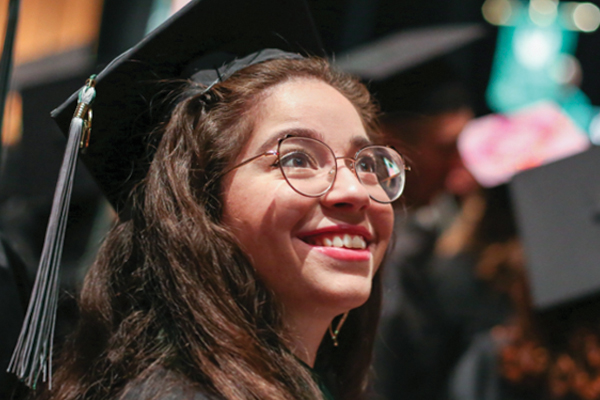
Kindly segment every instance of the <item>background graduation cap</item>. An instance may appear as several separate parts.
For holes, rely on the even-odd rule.
[[[600,293],[600,180],[597,175],[600,170],[600,147],[594,146],[587,151],[553,163],[524,171],[516,175],[509,185],[519,232],[524,244],[528,274],[534,309],[540,311],[548,311],[559,308],[570,310],[586,301],[597,297]]]
[[[461,103],[468,104],[469,100],[465,89],[461,87],[459,75],[448,61],[440,58],[486,35],[486,31],[481,24],[461,24],[420,28],[398,32],[366,44],[336,57],[335,62],[338,67],[360,77],[369,83],[369,87],[379,102],[383,112],[389,115],[399,112],[440,112],[449,103]],[[439,96],[453,96],[447,100]]]
[[[146,138],[152,127],[166,118],[162,99],[174,87],[165,83],[185,79],[204,70],[202,83],[209,84],[245,66],[264,60],[284,57],[283,53],[269,50],[247,57],[251,53],[270,48],[286,51],[286,57],[297,57],[296,53],[323,55],[322,46],[306,4],[301,0],[197,0],[190,3],[132,48],[113,61],[93,79],[89,80],[81,91],[72,95],[69,100],[52,113],[63,132],[68,133],[67,151],[60,174],[37,277],[20,338],[11,361],[10,370],[34,387],[40,377],[51,385],[52,344],[57,298],[57,279],[67,212],[80,139],[86,127],[87,110],[92,102],[93,122],[89,144],[83,160],[105,194],[118,211],[126,211],[125,203],[131,188],[144,177],[152,157],[151,145]]]

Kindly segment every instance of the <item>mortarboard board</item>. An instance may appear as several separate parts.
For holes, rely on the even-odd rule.
[[[191,63],[195,64],[195,69],[215,69],[232,60],[266,48],[275,48],[290,52],[319,55],[323,55],[320,40],[306,4],[301,0],[256,0],[252,1],[232,0],[203,0],[193,1],[152,32],[139,43],[116,59],[97,75],[94,105],[93,128],[88,149],[82,159],[113,205],[120,209],[129,188],[146,173],[145,167],[132,163],[145,153],[146,148],[139,134],[158,121],[150,118],[148,111],[150,104],[160,104],[158,94],[164,91],[164,80],[188,78],[194,70],[189,68]],[[76,105],[76,94],[52,113],[63,132],[68,132],[69,123]]]
[[[153,107],[162,104],[162,98],[173,88],[166,86],[164,82],[191,78],[208,86],[226,78],[235,71],[258,62],[281,57],[299,57],[298,53],[316,55],[323,55],[321,43],[304,0],[197,0],[190,3],[143,39],[140,43],[113,60],[107,67],[51,114],[69,138],[56,192],[37,277],[21,335],[9,368],[33,387],[40,378],[51,381],[52,343],[57,295],[57,270],[62,250],[65,223],[79,143],[84,134],[90,105],[93,101],[93,125],[87,151],[82,159],[108,198],[118,211],[126,211],[125,203],[131,188],[145,176],[152,156],[149,144],[145,138],[153,126],[164,120],[163,109]]]
[[[600,170],[600,147],[595,146],[584,152],[540,167],[527,170],[515,175],[509,185],[519,231],[524,245],[533,304],[536,310],[544,311],[579,302],[600,294],[600,180],[597,175]]]
[[[423,104],[431,100],[423,98],[436,90],[438,97],[445,84],[459,85],[458,75],[449,64],[439,60],[442,56],[450,53],[484,36],[486,31],[480,24],[464,24],[427,27],[398,32],[364,45],[338,56],[334,63],[343,70],[356,75],[369,82],[370,88],[379,102],[383,111],[388,114],[400,111],[413,111],[420,112],[434,108],[433,112],[438,112],[436,104]],[[452,102],[469,103],[468,97],[465,90],[452,88]]]

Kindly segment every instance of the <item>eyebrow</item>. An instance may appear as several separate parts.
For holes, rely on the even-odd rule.
[[[356,136],[352,138],[351,143],[353,147],[353,148],[357,149],[357,150],[369,145],[373,144],[371,140],[363,136]]]
[[[279,132],[270,138],[260,146],[257,152],[259,154],[269,151],[277,144],[279,140],[285,138],[286,136],[305,137],[316,139],[326,143],[322,134],[314,130],[305,128],[291,128]],[[354,136],[350,142],[353,148],[357,150],[373,143],[367,138],[363,136]]]

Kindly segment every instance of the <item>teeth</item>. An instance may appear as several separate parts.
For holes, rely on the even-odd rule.
[[[349,234],[345,234],[343,238],[344,247],[348,248],[352,248],[353,246],[352,247],[353,242],[351,237]]]
[[[344,246],[344,242],[339,236],[335,236],[333,239],[333,247],[340,248]]]
[[[352,245],[351,245],[353,248],[364,249],[366,248],[366,243],[362,237],[358,236],[354,236],[352,239]]]
[[[333,236],[332,238],[326,237],[321,240],[321,239],[316,240],[315,244],[318,246],[331,247],[341,248],[343,247],[353,249],[366,249],[367,244],[363,237],[359,235],[353,235],[345,234],[342,236]]]

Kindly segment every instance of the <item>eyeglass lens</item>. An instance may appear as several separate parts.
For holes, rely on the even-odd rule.
[[[332,186],[335,178],[337,167],[337,161],[334,153],[327,145],[316,139],[301,137],[289,137],[280,142],[278,151],[279,155],[280,167],[285,178],[292,188],[301,194],[312,197],[317,197],[326,193]],[[398,199],[403,191],[405,179],[405,167],[401,156],[393,149],[383,146],[372,145],[361,149],[355,156],[354,169],[359,180],[366,189],[372,199],[379,202],[388,203]]]

